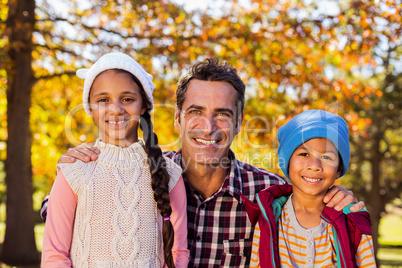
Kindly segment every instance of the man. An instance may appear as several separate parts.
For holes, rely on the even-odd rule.
[[[254,230],[248,219],[240,194],[241,193],[251,200],[255,201],[254,194],[267,187],[279,184],[284,184],[288,182],[278,175],[237,160],[230,148],[233,139],[240,132],[243,117],[245,86],[234,68],[228,64],[219,62],[215,57],[195,64],[180,78],[176,94],[177,98],[177,105],[175,115],[175,128],[180,131],[182,142],[182,148],[177,152],[169,152],[165,155],[170,157],[183,168],[183,175],[186,186],[187,198],[188,228],[188,244],[190,251],[190,260],[189,267],[249,267],[251,243]],[[96,159],[96,155],[100,152],[90,144],[86,143],[70,150],[60,158],[59,162],[74,162],[76,158],[86,162]],[[339,210],[355,200],[352,194],[340,187],[333,187],[325,197],[324,201],[330,206]],[[360,202],[351,208],[357,210],[363,208],[364,203]]]

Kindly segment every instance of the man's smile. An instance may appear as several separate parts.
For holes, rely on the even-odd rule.
[[[213,145],[217,143],[218,142],[220,141],[216,140],[208,140],[197,138],[194,139],[194,140],[199,143],[201,143],[205,145]]]

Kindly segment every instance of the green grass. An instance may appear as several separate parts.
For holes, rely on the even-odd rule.
[[[380,248],[378,251],[377,256],[381,261],[381,268],[392,267],[402,267],[402,248],[398,247],[400,248]]]
[[[381,219],[379,229],[380,236],[378,240],[380,246],[402,246],[402,216],[397,214],[389,214]]]
[[[41,252],[42,251],[43,237],[45,224],[43,223],[39,224],[38,223],[35,227],[35,235],[37,250]]]

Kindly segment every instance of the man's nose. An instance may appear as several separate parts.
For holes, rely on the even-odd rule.
[[[201,128],[205,133],[206,134],[211,134],[217,130],[217,121],[214,115],[207,115],[201,118]]]

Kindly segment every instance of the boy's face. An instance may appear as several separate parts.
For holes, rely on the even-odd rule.
[[[324,138],[314,138],[299,146],[292,155],[289,164],[289,175],[293,188],[293,193],[297,192],[305,196],[323,196],[341,174],[341,170],[339,170],[340,159],[338,151],[332,142]]]

